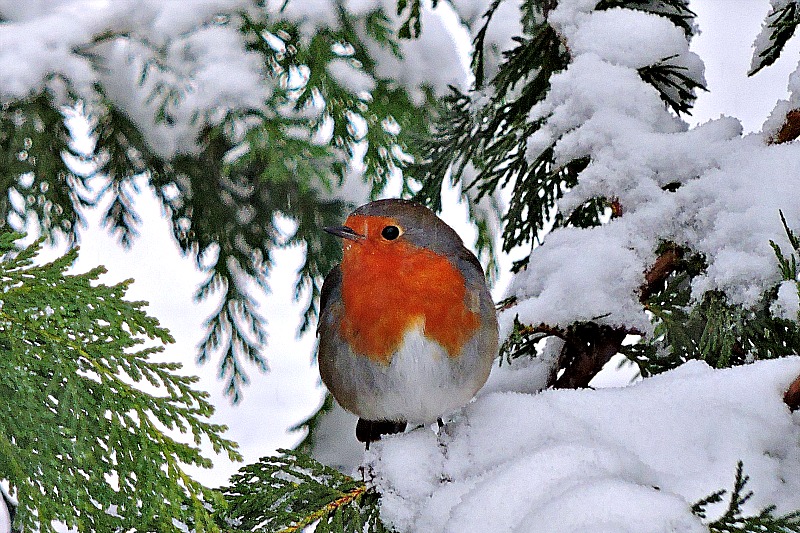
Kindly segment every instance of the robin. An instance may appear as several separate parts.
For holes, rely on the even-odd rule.
[[[412,201],[389,199],[369,203],[356,209],[342,226],[323,228],[327,232],[343,239],[343,261],[325,277],[321,293],[318,360],[322,380],[342,407],[359,416],[355,436],[367,446],[382,435],[404,431],[408,422],[428,424],[468,403],[486,381],[498,349],[498,325],[494,307],[480,262],[463,244],[457,233],[427,208]]]

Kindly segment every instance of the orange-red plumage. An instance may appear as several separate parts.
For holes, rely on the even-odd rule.
[[[368,445],[383,435],[404,431],[408,422],[428,424],[468,403],[488,377],[498,346],[498,330],[494,307],[480,262],[463,244],[458,234],[426,207],[407,200],[384,199],[371,202],[356,209],[342,226],[327,226],[324,231],[343,239],[343,262],[326,276],[320,295],[320,311],[318,360],[321,379],[342,407],[359,416],[355,437]]]
[[[463,275],[448,259],[424,248],[416,247],[406,242],[389,242],[379,236],[381,229],[388,225],[399,225],[396,220],[386,217],[350,216],[345,224],[366,237],[362,242],[345,242],[342,266],[342,295],[345,311],[340,326],[341,335],[355,351],[371,359],[388,364],[409,329],[423,323],[425,336],[438,342],[452,358],[458,356],[464,345],[474,334],[480,323],[478,312],[465,306],[466,289]]]

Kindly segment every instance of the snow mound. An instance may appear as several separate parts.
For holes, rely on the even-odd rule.
[[[547,391],[536,395],[499,391],[481,396],[438,435],[426,428],[376,442],[366,458],[374,474],[377,488],[382,494],[382,518],[401,532],[411,531],[468,533],[490,531],[560,532],[597,531],[632,532],[707,531],[700,519],[691,513],[691,505],[716,490],[732,488],[737,462],[742,460],[754,495],[744,508],[753,513],[772,503],[780,514],[800,507],[800,416],[791,414],[781,399],[785,388],[800,372],[800,357],[791,357],[717,371],[694,360],[679,368],[628,387],[616,389]],[[722,507],[711,507],[708,514],[712,518]]]

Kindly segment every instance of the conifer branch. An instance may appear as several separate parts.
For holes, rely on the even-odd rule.
[[[261,458],[258,462],[244,467],[231,478],[231,485],[223,490],[228,506],[224,520],[239,530],[258,532],[294,533],[316,522],[316,531],[324,532],[347,533],[355,531],[371,531],[376,533],[388,531],[378,516],[378,495],[363,482],[356,480],[322,464],[300,451],[278,450],[281,456]]]
[[[790,0],[780,7],[775,6],[766,17],[765,23],[768,39],[771,43],[763,49],[754,51],[753,66],[747,75],[752,76],[764,68],[774,63],[780,55],[788,41],[793,35],[800,21],[800,7],[796,1]]]
[[[327,517],[336,512],[337,510],[357,501],[367,490],[366,485],[359,485],[323,507],[312,512],[308,515],[300,519],[296,524],[283,529],[278,533],[294,533],[301,530],[317,521]]]
[[[658,91],[661,98],[676,114],[690,114],[691,107],[696,99],[696,89],[706,90],[705,86],[701,82],[690,75],[685,67],[673,63],[677,56],[669,56],[652,65],[645,66],[637,70],[642,80],[650,84]]]
[[[77,257],[77,248],[47,265],[34,265],[33,259],[42,241],[17,252],[13,244],[19,234],[0,234],[0,285],[4,300],[0,313],[0,341],[5,355],[0,362],[0,476],[6,479],[19,502],[15,515],[15,526],[48,531],[52,519],[83,531],[110,531],[133,528],[169,532],[191,522],[197,531],[217,530],[206,506],[219,500],[217,495],[187,475],[183,465],[211,466],[197,446],[206,437],[217,452],[226,452],[231,460],[240,460],[235,444],[221,437],[226,427],[207,421],[213,410],[206,393],[192,389],[198,378],[177,375],[180,364],[154,361],[151,357],[172,341],[171,335],[141,309],[146,303],[123,300],[130,281],[111,286],[97,283],[102,267],[77,275],[64,274]],[[188,444],[166,434],[172,430],[192,435]],[[135,350],[146,338],[159,344]],[[157,392],[145,393],[138,384],[146,382]]]
[[[563,368],[564,372],[553,384],[553,388],[567,388],[572,389],[588,387],[589,383],[602,369],[605,365],[620,349],[623,341],[628,333],[624,328],[614,328],[589,323],[571,326],[567,332],[566,341],[559,358],[559,368]]]
[[[665,281],[676,269],[680,260],[684,256],[684,251],[679,247],[673,245],[667,247],[659,256],[649,270],[645,273],[645,282],[640,289],[640,301],[645,304],[647,300],[653,293],[663,290]]]
[[[742,461],[738,461],[735,481],[725,513],[716,520],[707,524],[710,533],[731,533],[735,532],[752,533],[800,533],[800,511],[795,511],[782,516],[774,516],[775,506],[769,506],[761,510],[758,514],[746,516],[744,514],[743,505],[752,498],[753,492],[745,489],[750,477],[744,474]],[[703,519],[707,518],[707,505],[721,502],[728,491],[724,490],[719,490],[695,503],[692,507],[692,512],[697,516]]]

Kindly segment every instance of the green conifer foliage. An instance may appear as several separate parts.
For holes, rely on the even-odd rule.
[[[740,460],[737,466],[734,488],[731,492],[728,505],[724,514],[714,521],[707,524],[710,533],[795,533],[800,532],[800,511],[795,511],[782,516],[774,516],[775,506],[768,506],[755,515],[744,515],[743,505],[753,496],[753,491],[745,491],[745,487],[750,477],[743,473],[743,464]],[[723,489],[715,492],[695,503],[692,507],[693,513],[703,519],[707,518],[707,507],[712,504],[722,502],[727,491]]]
[[[793,36],[797,26],[800,22],[800,7],[795,0],[788,0],[782,3],[773,3],[773,8],[768,14],[764,23],[767,31],[767,37],[769,44],[761,50],[757,49],[749,75],[754,75],[762,69],[774,63],[780,55],[789,39]]]
[[[210,460],[201,455],[198,445],[204,439],[234,460],[239,459],[235,444],[221,436],[226,427],[208,421],[213,411],[206,393],[191,388],[198,378],[179,375],[180,364],[160,362],[154,357],[173,337],[142,309],[147,303],[123,300],[131,280],[110,287],[96,281],[104,271],[101,266],[81,275],[65,274],[77,256],[77,248],[50,263],[38,265],[33,262],[42,240],[20,251],[13,244],[21,235],[6,232],[0,238],[0,373],[0,478],[7,480],[16,499],[15,528],[49,531],[53,519],[84,532],[129,530],[166,532],[180,530],[178,523],[193,523],[199,532],[216,528],[205,506],[217,502],[217,496],[187,475],[183,465],[211,466]]]
[[[390,176],[410,164],[415,139],[427,133],[427,118],[437,104],[429,87],[421,87],[419,98],[413,98],[403,86],[378,74],[374,55],[386,53],[400,59],[399,32],[408,37],[419,32],[420,1],[403,6],[405,24],[396,31],[387,13],[380,7],[355,15],[339,4],[336,21],[311,35],[299,25],[266,8],[227,13],[207,23],[236,28],[248,52],[257,56],[262,66],[264,100],[262,108],[231,108],[222,116],[196,110],[192,120],[201,127],[194,147],[173,152],[149,144],[140,117],[130,117],[109,95],[103,81],[97,81],[91,94],[74,94],[69,80],[63,80],[66,96],[57,102],[48,89],[19,101],[4,102],[0,110],[0,228],[11,214],[20,229],[33,213],[44,235],[60,233],[75,240],[82,206],[104,204],[104,224],[127,247],[137,235],[140,220],[133,201],[139,177],[144,176],[170,217],[176,242],[209,275],[196,297],[218,297],[220,305],[208,321],[205,339],[200,344],[199,361],[218,359],[227,394],[237,401],[247,380],[246,362],[264,370],[265,319],[257,313],[248,286],[264,288],[272,249],[301,245],[308,250],[296,283],[296,295],[307,303],[302,332],[315,322],[322,278],[340,258],[340,248],[318,228],[338,223],[358,203],[383,191]],[[168,131],[176,122],[177,108],[191,89],[189,75],[171,70],[167,49],[148,41],[147,36],[105,30],[75,51],[102,73],[106,67],[92,49],[120,39],[144,51],[139,82],[144,86],[155,78],[148,101],[155,105],[155,125]],[[59,106],[65,101],[82,107],[90,118],[95,143],[93,153],[79,155],[70,144],[70,134]],[[370,90],[358,90],[330,73],[335,61],[371,83]],[[352,174],[366,183],[352,198],[333,195]],[[349,167],[353,153],[363,151],[364,177]],[[88,175],[79,175],[66,162],[71,159],[83,162]],[[279,229],[279,219],[297,224],[290,236]],[[86,189],[83,180],[100,177],[103,187]],[[406,179],[402,191],[409,196],[411,189]]]
[[[65,155],[75,155],[70,146],[70,134],[65,124],[63,115],[55,106],[50,94],[42,93],[20,101],[0,105],[0,187],[4,192],[0,197],[0,228],[6,228],[10,215],[21,221],[26,221],[35,215],[44,234],[52,238],[59,232],[72,239],[81,217],[77,208],[89,203],[82,193],[81,179],[72,172],[64,160]],[[15,195],[22,201],[15,204],[9,200]]]
[[[291,533],[302,531],[305,527],[316,523],[315,531],[323,533],[347,533],[356,531],[366,533],[381,533],[389,531],[378,516],[378,495],[365,484],[324,465],[302,453],[285,450],[277,450],[283,455],[263,458],[257,462],[244,467],[232,477],[230,486],[224,489],[224,494],[229,506],[222,520],[234,531]]]

